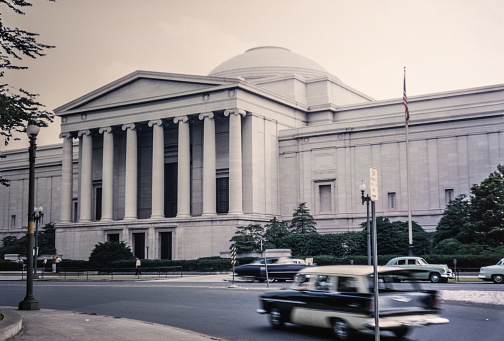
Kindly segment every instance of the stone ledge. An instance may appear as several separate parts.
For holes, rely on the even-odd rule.
[[[10,309],[6,308],[0,308],[0,312],[3,316],[3,320],[0,320],[0,341],[4,341],[9,339],[13,337],[19,333],[22,327],[22,318],[20,314]]]

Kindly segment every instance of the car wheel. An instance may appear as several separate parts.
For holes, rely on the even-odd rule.
[[[433,283],[439,283],[441,281],[441,277],[439,273],[431,273],[429,276],[429,280]]]
[[[493,282],[497,284],[501,284],[504,283],[504,276],[499,274],[495,275],[493,275],[492,278]]]
[[[334,336],[336,340],[345,341],[351,340],[352,337],[354,333],[353,329],[351,328],[347,322],[341,319],[334,319],[332,323],[332,328]]]
[[[400,328],[393,330],[393,332],[396,336],[401,338],[402,337],[406,336],[409,332],[410,330],[411,329],[407,327],[404,327]]]
[[[280,310],[274,307],[273,307],[270,312],[270,322],[273,328],[276,329],[283,329],[285,325],[285,323],[280,311]]]

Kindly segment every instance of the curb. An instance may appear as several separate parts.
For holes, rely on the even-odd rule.
[[[15,336],[21,331],[22,327],[22,319],[21,315],[14,311],[9,309],[1,309],[0,312],[3,316],[3,320],[0,321],[0,341],[4,341],[9,339]]]

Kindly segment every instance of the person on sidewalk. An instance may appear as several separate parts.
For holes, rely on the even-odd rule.
[[[57,265],[56,260],[56,256],[53,255],[52,260],[52,273],[56,273],[56,267]]]
[[[141,262],[139,258],[136,258],[136,273],[137,277],[139,275],[141,275]]]

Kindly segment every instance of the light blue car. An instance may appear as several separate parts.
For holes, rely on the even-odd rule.
[[[480,270],[478,278],[483,280],[486,281],[492,281],[495,283],[500,284],[504,283],[504,258],[503,258],[495,265],[483,267],[480,268]]]

